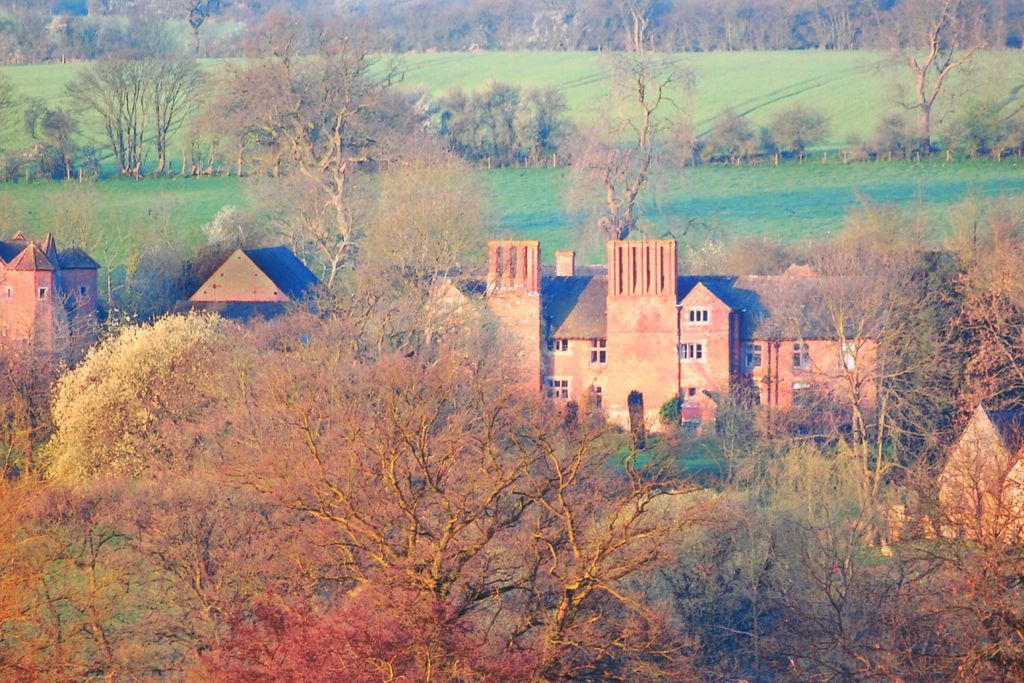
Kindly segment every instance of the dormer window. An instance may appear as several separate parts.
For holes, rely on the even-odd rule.
[[[39,300],[45,300],[47,296],[48,288],[46,287],[39,287],[37,294]]]
[[[709,311],[705,308],[693,308],[688,310],[688,319],[690,324],[707,324],[709,321]]]

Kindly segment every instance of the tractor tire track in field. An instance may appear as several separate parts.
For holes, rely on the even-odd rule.
[[[829,85],[853,78],[864,73],[877,69],[880,64],[876,63],[852,67],[836,73],[818,76],[806,79],[781,87],[762,95],[739,102],[732,107],[739,115],[744,117],[766,107]],[[715,128],[714,124],[720,115],[716,115],[697,123],[698,130],[705,129],[699,133],[699,137],[704,138],[711,134]]]

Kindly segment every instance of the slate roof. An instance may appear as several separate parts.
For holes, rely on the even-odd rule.
[[[286,304],[279,302],[201,302],[179,301],[172,310],[176,313],[186,313],[190,311],[215,313],[225,318],[242,322],[247,322],[258,318],[270,319],[283,314],[287,311]]]
[[[803,271],[793,272],[792,266],[786,274],[770,276],[683,276],[678,278],[677,293],[680,304],[697,284],[701,283],[733,310],[742,312],[741,339],[790,339],[801,337],[810,339],[835,337],[835,327],[827,307],[827,288],[838,280],[807,274]]]
[[[43,240],[29,240],[20,230],[11,240],[0,240],[0,262],[15,270],[95,269],[99,269],[100,265],[82,249],[74,247],[59,252],[52,234],[47,234]]]
[[[286,246],[282,246],[242,250],[256,266],[268,276],[279,289],[292,299],[301,299],[320,281]]]
[[[0,261],[6,264],[9,263],[22,252],[27,245],[27,241],[21,240],[0,240]]]
[[[22,250],[20,254],[13,258],[6,266],[11,270],[28,270],[32,271],[49,270],[55,270],[55,266],[42,250],[37,246],[35,242],[29,242],[27,247]]]
[[[541,287],[542,309],[551,337],[582,339],[606,338],[607,334],[607,277],[603,275],[585,275],[581,276],[543,278]]]
[[[742,311],[741,338],[754,339],[832,338],[836,336],[833,322],[826,305],[826,288],[836,283],[835,279],[813,275],[808,268],[791,268],[786,274],[771,276],[723,276],[719,275],[681,276],[677,279],[677,303],[681,303],[698,284],[702,284],[734,311]],[[554,270],[546,268],[542,284],[543,314],[551,336],[562,338],[601,338],[607,335],[607,276],[605,266],[584,266],[576,268],[576,275],[569,277],[557,277],[550,274]]]
[[[989,410],[982,408],[995,428],[998,436],[1011,455],[1017,453],[1024,444],[1024,409]]]
[[[58,261],[61,269],[77,270],[86,269],[99,269],[100,265],[83,250],[77,247],[73,247],[59,252]]]

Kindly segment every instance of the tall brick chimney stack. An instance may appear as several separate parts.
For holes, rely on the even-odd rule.
[[[540,392],[542,376],[541,362],[542,334],[540,242],[536,241],[516,241],[504,240],[489,242],[489,263],[487,281],[487,305],[507,331],[503,343],[511,345],[512,356],[509,369],[519,376],[518,383],[529,392]]]
[[[660,407],[679,394],[678,363],[678,331],[676,242],[672,240],[628,240],[607,242],[608,269],[607,320],[606,339],[608,359],[614,358],[617,372],[609,374],[605,391],[605,411],[610,421],[626,424],[630,419],[630,394],[641,400],[649,427],[656,423]]]
[[[555,259],[556,263],[556,276],[561,277],[570,277],[574,276],[575,256],[575,251],[557,251]]]
[[[658,296],[675,297],[677,270],[676,253],[677,249],[675,240],[631,240],[627,241],[611,241],[607,243],[609,279],[608,298],[642,296]]]
[[[513,290],[536,294],[540,292],[541,275],[540,268],[540,245],[538,241],[518,241],[505,240],[489,242],[489,265],[487,283],[488,291]]]

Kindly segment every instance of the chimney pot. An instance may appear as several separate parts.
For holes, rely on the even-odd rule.
[[[575,273],[575,251],[556,251],[556,276],[563,277],[572,277]]]

